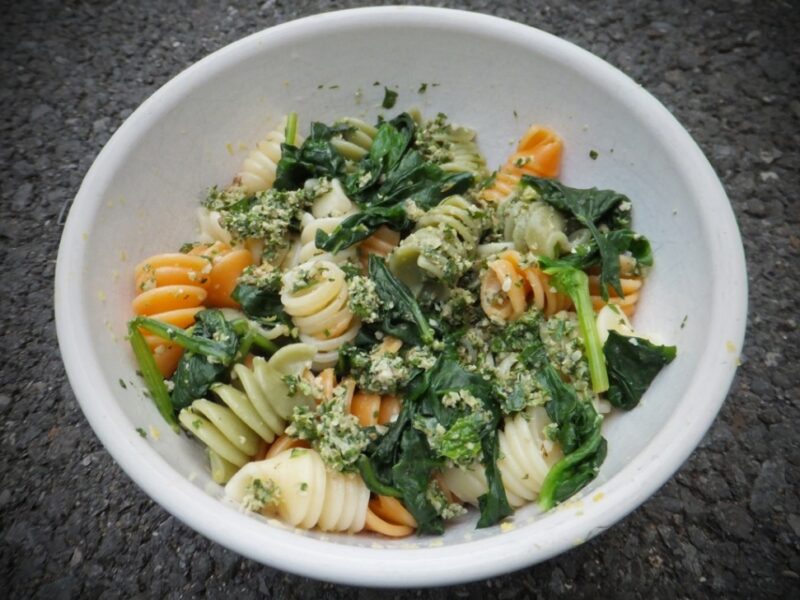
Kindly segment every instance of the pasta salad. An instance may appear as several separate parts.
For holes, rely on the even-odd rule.
[[[154,255],[137,265],[129,339],[150,395],[165,420],[206,447],[213,481],[225,485],[225,494],[248,510],[272,516],[299,528],[351,533],[369,531],[391,537],[443,533],[446,522],[477,506],[479,527],[494,525],[525,504],[536,502],[544,511],[574,495],[596,477],[607,453],[601,425],[607,412],[634,408],[659,371],[675,357],[675,347],[659,345],[635,331],[630,321],[653,258],[649,241],[631,229],[632,201],[612,190],[570,188],[558,180],[564,142],[553,130],[535,124],[524,132],[515,151],[497,171],[490,173],[472,130],[452,124],[443,113],[430,120],[413,110],[374,124],[347,117],[328,125],[314,121],[303,138],[293,113],[253,148],[229,186],[211,189],[198,211],[199,237],[176,252]]]

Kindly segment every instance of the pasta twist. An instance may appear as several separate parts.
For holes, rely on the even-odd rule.
[[[621,287],[624,297],[620,297],[618,293],[610,286],[608,286],[608,293],[609,297],[608,301],[604,300],[601,294],[601,285],[599,276],[592,274],[589,278],[590,293],[594,310],[599,311],[607,304],[615,305],[620,308],[627,317],[633,317],[638,301],[641,287],[643,283],[641,277],[625,276],[621,276],[620,281]]]
[[[266,453],[267,460],[245,466],[228,485],[225,492],[235,500],[243,501],[248,487],[256,476],[270,482],[280,490],[280,502],[268,508],[268,512],[276,513],[289,524],[306,529],[316,527],[324,531],[345,531],[354,532],[366,529],[391,537],[403,537],[415,532],[416,522],[413,517],[397,499],[377,495],[371,499],[368,491],[358,475],[347,475],[327,468],[317,452],[309,448],[308,442],[284,435],[274,442]],[[357,416],[362,426],[367,426],[389,422],[399,414],[400,402],[394,397],[383,397],[354,391],[354,382],[350,379],[339,383],[349,389],[345,399],[351,413]],[[323,400],[331,398],[337,383],[333,368],[322,371],[316,379],[321,388]],[[298,507],[289,507],[288,503],[297,501],[293,494],[298,487],[318,497],[309,504],[302,504]],[[289,458],[296,459],[308,454],[312,456],[305,462],[293,462],[290,474],[288,468],[279,468]],[[281,471],[277,478],[273,474]],[[317,505],[321,498],[321,508]]]
[[[292,318],[299,331],[301,341],[315,347],[317,351],[314,361],[314,368],[323,368],[333,365],[338,359],[338,350],[343,344],[352,340],[358,333],[360,322],[353,315],[348,306],[349,291],[345,279],[345,275],[341,268],[329,260],[320,259],[297,266],[285,273],[281,293],[281,301],[285,310]]]
[[[523,253],[531,252],[539,256],[554,258],[562,253],[570,250],[569,240],[565,232],[566,222],[563,216],[554,208],[546,203],[535,200],[531,201],[519,194],[513,194],[501,201],[499,214],[503,227],[504,239],[513,242],[515,249]]]
[[[563,455],[558,445],[546,437],[544,429],[551,422],[544,407],[539,406],[512,417],[506,417],[504,421],[504,429],[498,433],[501,458],[497,462],[502,477],[503,483],[510,505],[516,508],[536,499],[546,476],[550,469]],[[479,497],[488,491],[488,487],[484,470],[480,463],[476,463],[466,469],[455,467],[446,468],[441,474],[447,488],[463,501],[477,506]]]
[[[562,140],[553,130],[537,125],[532,125],[523,136],[519,143],[515,153],[511,155],[495,175],[493,183],[480,194],[483,199],[489,201],[499,201],[511,194],[520,182],[522,175],[528,174],[541,177],[554,178],[559,174],[563,144]]]
[[[248,193],[252,194],[271,188],[276,178],[277,165],[281,157],[281,144],[286,142],[285,134],[286,118],[284,117],[275,130],[269,132],[248,155],[233,181],[233,185],[242,188]],[[298,134],[292,144],[297,145],[302,144],[302,140]]]
[[[336,135],[331,139],[331,143],[336,150],[345,158],[355,162],[360,160],[369,153],[374,139],[378,132],[377,128],[359,119],[347,117],[336,122],[335,125],[345,125],[349,126],[348,131]]]
[[[237,386],[230,384],[214,384],[211,389],[221,403],[212,402],[206,399],[195,400],[189,408],[180,411],[179,422],[207,445],[212,459],[212,475],[219,484],[225,482],[230,473],[243,466],[266,449],[265,445],[274,441],[277,436],[283,433],[296,405],[313,405],[313,399],[290,389],[285,380],[286,376],[299,376],[306,372],[316,351],[313,347],[305,344],[291,344],[279,349],[268,361],[261,357],[254,357],[250,368],[241,363],[234,366],[232,375],[237,381]]]
[[[231,248],[228,244],[221,242],[216,242],[211,245],[201,244],[192,249],[188,254],[202,258],[210,268],[208,272],[208,276],[204,283],[205,288],[208,293],[206,300],[206,306],[222,308],[239,308],[238,304],[231,296],[244,269],[252,265],[254,261],[250,250],[242,248]]]
[[[254,480],[258,479],[264,484],[271,483],[277,490],[274,502],[258,507],[263,514],[276,515],[287,524],[304,529],[318,528],[323,531],[345,531],[353,533],[363,530],[366,523],[370,492],[358,474],[344,474],[326,467],[316,450],[296,448],[282,452],[271,458],[247,464],[232,477],[225,488],[226,496],[240,503],[245,502],[252,489]]]
[[[519,252],[510,250],[501,253],[498,258],[489,263],[481,283],[481,305],[486,315],[496,320],[504,322],[518,318],[527,310],[530,305],[534,305],[548,317],[571,306],[571,299],[553,288],[549,283],[549,277],[533,265],[521,266]]]
[[[386,226],[383,225],[371,236],[362,241],[359,245],[360,254],[363,261],[367,261],[370,254],[385,258],[397,247],[400,241],[400,234]]]
[[[426,123],[417,133],[417,146],[422,154],[426,159],[438,164],[441,169],[447,172],[471,172],[477,177],[485,176],[486,168],[485,161],[475,142],[476,134],[474,130],[449,124],[441,113],[437,118]]]
[[[135,266],[135,276],[136,296],[132,303],[134,314],[147,316],[181,328],[189,327],[194,323],[196,314],[203,309],[203,305],[208,295],[206,287],[211,269],[210,263],[203,258],[179,253],[153,255]],[[174,372],[183,353],[182,348],[154,335],[145,334],[145,339],[154,357],[157,367],[163,376],[168,377]]]
[[[350,413],[357,417],[362,427],[366,427],[378,425],[385,425],[395,420],[399,414],[402,407],[401,400],[394,395],[382,395],[366,392],[362,390],[355,391],[355,385],[352,379],[347,379],[340,383],[348,386],[348,394],[346,400]],[[333,391],[337,384],[334,369],[328,368],[321,372],[316,379],[322,390],[322,396],[327,399],[332,397]]]
[[[222,225],[220,221],[221,217],[221,212],[214,210],[210,210],[204,207],[200,207],[197,211],[197,216],[200,232],[199,241],[204,243],[211,244],[218,241],[229,245],[232,243],[232,235]]]
[[[452,285],[471,267],[480,236],[483,222],[481,211],[473,204],[461,196],[455,195],[449,197],[423,215],[418,221],[415,231],[400,243],[389,257],[389,266],[393,273],[415,293],[419,292],[426,278],[430,278],[441,283]]]
[[[332,179],[331,184],[331,189],[313,202],[310,214],[306,213],[301,221],[302,229],[298,243],[294,249],[293,255],[286,265],[290,267],[313,260],[327,260],[340,265],[350,262],[355,263],[358,258],[357,248],[353,247],[347,248],[333,255],[316,247],[315,239],[317,231],[321,230],[330,234],[346,217],[358,211],[358,207],[347,197],[338,179]]]

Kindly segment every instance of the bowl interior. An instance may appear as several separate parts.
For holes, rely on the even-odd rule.
[[[110,142],[87,177],[69,219],[60,253],[57,293],[59,335],[72,383],[93,426],[118,460],[145,489],[186,522],[239,551],[290,570],[351,583],[422,584],[473,578],[535,562],[608,526],[654,491],[687,456],[711,421],[727,391],[744,323],[744,274],[738,233],[723,191],[699,150],[663,107],[614,69],[577,48],[537,31],[500,20],[449,11],[413,9],[384,9],[330,14],[262,32],[213,55],[169,83],[135,113]],[[416,106],[428,117],[444,111],[453,121],[477,129],[480,146],[493,166],[499,165],[531,122],[552,126],[566,140],[562,179],[570,185],[614,188],[630,196],[634,207],[634,227],[652,241],[656,263],[644,289],[635,321],[636,328],[679,347],[678,359],[659,376],[638,409],[606,419],[609,454],[598,479],[565,508],[542,515],[532,506],[516,512],[514,528],[474,530],[474,514],[456,523],[442,538],[392,542],[371,537],[283,533],[279,524],[238,514],[234,508],[210,500],[222,491],[211,482],[201,446],[171,432],[142,392],[124,330],[134,292],[133,265],[154,253],[173,251],[197,235],[195,211],[208,186],[227,184],[249,149],[289,111],[298,111],[303,133],[312,119],[328,122],[345,115],[371,119]],[[259,537],[278,536],[278,548],[307,543],[310,552],[328,550],[326,561],[351,559],[356,553],[331,558],[333,543],[368,550],[369,559],[382,560],[375,545],[400,551],[411,546],[430,551],[430,568],[422,564],[413,579],[386,564],[389,579],[331,572],[301,563],[289,564],[257,547]],[[434,566],[439,557],[478,540],[498,542],[490,571],[463,573]],[[380,108],[385,86],[400,92],[396,108],[387,112]],[[524,544],[529,555],[520,560],[511,556],[510,544]],[[210,520],[225,521],[226,528],[217,530]],[[726,303],[722,286],[732,294]]]

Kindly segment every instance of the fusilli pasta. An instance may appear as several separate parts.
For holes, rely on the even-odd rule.
[[[344,273],[339,266],[328,260],[315,260],[293,268],[284,275],[281,293],[281,301],[286,311],[292,318],[299,331],[301,341],[316,347],[317,353],[314,359],[314,368],[322,368],[333,365],[338,358],[338,349],[357,335],[360,323],[353,315],[348,306],[349,293]]]
[[[449,197],[423,215],[417,223],[415,231],[401,242],[388,258],[391,271],[414,292],[418,293],[427,277],[443,284],[453,285],[472,264],[482,227],[483,215],[480,209],[462,196],[455,195]]]
[[[499,214],[503,227],[504,239],[513,242],[515,249],[523,253],[531,252],[537,255],[552,258],[570,250],[569,240],[565,232],[566,220],[556,209],[543,202],[526,198],[525,194],[515,193],[501,201]]]
[[[550,178],[557,177],[559,173],[563,143],[560,137],[550,129],[537,125],[532,125],[523,136],[519,143],[515,153],[511,155],[495,175],[493,183],[480,194],[485,201],[499,201],[506,197],[514,191],[524,174]]]
[[[225,467],[242,467],[261,451],[263,444],[272,443],[276,436],[282,434],[295,406],[313,404],[313,399],[296,390],[292,391],[286,383],[286,376],[300,377],[309,367],[315,352],[313,347],[303,344],[292,344],[279,349],[268,361],[260,357],[254,357],[250,368],[241,363],[234,366],[233,375],[238,382],[238,387],[231,384],[214,384],[211,389],[221,402],[217,403],[204,399],[195,400],[190,407],[179,412],[179,420],[184,426],[207,445],[211,451]],[[228,473],[232,469],[226,468],[223,472]]]
[[[536,499],[542,484],[551,466],[557,462],[563,455],[557,444],[548,439],[543,430],[550,422],[544,407],[536,407],[504,420],[504,429],[498,433],[501,457],[498,461],[498,465],[509,502],[513,507],[518,507]],[[463,501],[477,506],[479,497],[488,490],[483,467],[478,462],[466,469],[455,467],[445,469],[442,474],[446,487]]]
[[[551,316],[570,307],[571,301],[568,296],[561,294],[549,284],[549,277],[532,264],[523,266],[518,252],[511,250],[503,252],[495,259],[489,262],[481,283],[481,305],[486,315],[501,322],[513,320],[522,315],[533,304],[547,316]]]
[[[331,139],[331,143],[338,152],[344,157],[352,161],[358,161],[368,154],[372,146],[373,141],[378,132],[377,128],[359,119],[347,117],[336,122],[335,125],[347,125],[349,128],[346,132],[338,134]]]
[[[269,132],[248,155],[234,179],[233,185],[242,188],[250,194],[271,188],[276,178],[277,164],[281,157],[281,144],[286,142],[285,134],[286,118],[283,118],[275,130]],[[299,134],[292,143],[299,145],[302,141]]]

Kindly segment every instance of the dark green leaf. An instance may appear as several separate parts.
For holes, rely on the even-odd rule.
[[[671,362],[676,357],[676,348],[672,346],[659,346],[641,338],[627,337],[611,331],[604,347],[604,351],[608,367],[610,384],[608,399],[615,407],[629,410],[637,406],[642,396],[663,367]]]
[[[595,477],[605,457],[606,443],[601,434],[602,417],[597,413],[591,403],[579,400],[574,389],[562,381],[552,365],[547,365],[540,373],[540,381],[550,397],[546,405],[547,414],[556,426],[556,438],[565,454],[564,458],[551,468],[544,481],[540,493],[539,502],[543,509],[548,509],[556,503],[563,501],[581,489]]]
[[[360,474],[364,482],[370,491],[376,494],[399,498],[403,495],[401,491],[390,485],[381,481],[373,464],[367,456],[361,455],[357,462]]]
[[[492,526],[513,513],[513,509],[509,505],[502,478],[497,462],[500,457],[500,451],[497,431],[493,429],[491,433],[487,434],[482,440],[483,463],[489,491],[478,498],[480,513],[480,517],[476,527],[480,528]]]
[[[604,299],[608,298],[607,286],[612,286],[620,296],[624,296],[619,280],[619,254],[614,246],[600,231],[597,226],[604,217],[624,202],[631,203],[626,196],[612,190],[600,190],[596,188],[582,189],[568,187],[554,180],[523,175],[522,184],[532,187],[539,193],[541,200],[568,214],[572,215],[590,231],[599,252],[601,260],[601,293]]]
[[[382,107],[387,110],[391,109],[395,106],[398,95],[398,93],[385,87],[385,93],[384,98],[382,102]]]
[[[210,361],[207,356],[187,351],[182,356],[172,380],[174,385],[170,398],[174,407],[179,410],[188,406],[195,400],[206,396],[211,385],[222,377],[227,370],[225,364],[216,360]],[[235,356],[239,345],[239,338],[220,310],[204,310],[196,314],[196,323],[192,331],[193,337],[209,340],[213,340],[224,348],[231,358]]]
[[[346,125],[330,127],[322,123],[314,122],[311,127],[311,134],[299,148],[291,144],[285,143],[281,145],[281,158],[278,163],[274,188],[280,190],[292,190],[301,188],[307,179],[322,177],[342,177],[344,173],[345,163],[344,159],[331,144],[330,140],[333,135],[348,130]]]
[[[405,322],[415,326],[421,341],[426,345],[433,342],[435,333],[410,290],[390,272],[384,260],[374,255],[370,255],[368,266],[369,275],[376,286],[376,291],[382,303],[382,311],[384,316],[389,318],[393,322]]]
[[[239,283],[235,288],[231,295],[232,299],[239,303],[246,314],[250,316],[265,318],[285,315],[279,294],[274,291],[252,285]]]
[[[329,234],[319,228],[316,233],[315,244],[319,248],[335,254],[369,237],[383,225],[387,225],[392,229],[399,231],[408,230],[412,225],[407,216],[404,208],[400,205],[386,207],[380,206],[371,206],[362,211],[347,217],[332,230]]]
[[[403,433],[400,444],[400,459],[392,469],[394,486],[402,491],[403,503],[416,520],[419,534],[441,534],[444,530],[443,521],[428,499],[427,492],[433,470],[441,466],[441,462],[433,458],[424,434],[412,428],[407,428]]]

